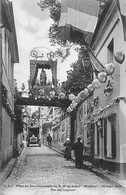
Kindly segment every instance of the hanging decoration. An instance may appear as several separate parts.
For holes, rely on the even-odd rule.
[[[100,72],[98,75],[98,79],[101,83],[105,83],[107,79],[107,75],[106,72]]]
[[[122,64],[124,62],[125,58],[125,56],[122,51],[117,51],[114,55],[115,60],[119,63]]]
[[[52,91],[49,93],[51,98],[54,98],[55,97],[55,93],[56,92]]]
[[[70,103],[70,108],[73,109],[75,109],[78,103],[73,100],[71,104]]]
[[[94,79],[92,82],[93,87],[96,89],[100,88],[102,84],[100,83],[98,79]]]
[[[113,85],[112,87],[113,83],[109,82],[111,81],[109,79],[106,87],[104,90],[104,96],[106,96],[110,94],[113,90]]]
[[[9,103],[8,104],[7,94],[7,90],[3,84],[2,85],[2,104],[3,106],[6,110],[8,114],[11,118],[12,120],[16,120],[16,116],[11,107]]]
[[[103,137],[103,133],[102,122],[102,118],[100,117],[97,122],[96,124],[97,126],[98,131],[100,132],[100,136]]]
[[[112,75],[114,73],[115,69],[115,65],[112,63],[108,63],[110,64],[106,64],[105,67],[107,75]]]
[[[96,106],[98,105],[99,101],[99,97],[98,96],[94,98],[93,101],[93,105]]]
[[[78,97],[81,99],[85,99],[89,94],[89,92],[87,88],[86,88],[78,94]]]
[[[87,88],[90,94],[91,93],[94,91],[94,88],[92,84],[89,84],[87,87]]]
[[[81,98],[78,97],[80,96],[76,96],[74,100],[76,103],[79,103],[81,99]]]
[[[74,110],[72,109],[71,109],[70,105],[67,109],[67,112],[72,112]]]
[[[69,96],[69,100],[72,101],[75,99],[75,95],[74,94],[70,94]]]
[[[61,99],[64,99],[65,97],[65,93],[61,92],[59,95],[60,100]]]
[[[39,90],[39,94],[40,96],[44,95],[44,90],[42,89]]]
[[[108,105],[104,106],[103,108],[99,108],[99,110],[97,110],[94,114],[93,112],[93,116],[97,116],[102,113],[102,112],[107,110],[108,109],[112,107],[118,103],[121,101],[119,100],[124,100],[126,103],[126,98],[124,97],[118,97],[110,101]]]

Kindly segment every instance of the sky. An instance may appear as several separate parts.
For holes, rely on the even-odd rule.
[[[53,21],[50,19],[48,10],[45,10],[43,13],[37,3],[39,3],[39,0],[12,0],[14,13],[16,32],[17,36],[17,40],[19,55],[19,63],[15,64],[14,69],[14,77],[17,81],[17,85],[18,89],[20,89],[23,82],[24,83],[27,90],[28,86],[27,82],[29,78],[30,74],[30,62],[29,64],[30,58],[30,53],[34,47],[45,47],[50,49],[54,52],[55,48],[50,46],[48,35],[48,30]],[[66,80],[66,71],[70,69],[70,64],[78,59],[75,52],[72,52],[72,55],[63,63],[58,62],[58,72],[57,76],[59,81],[61,82]],[[51,77],[51,73],[46,76]]]

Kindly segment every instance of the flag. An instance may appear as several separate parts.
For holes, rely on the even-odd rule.
[[[75,36],[74,35],[75,30],[76,32],[83,33],[85,36],[86,38],[88,35],[88,40],[89,38],[91,39],[95,30],[97,22],[99,10],[99,1],[97,0],[61,0],[61,15],[59,23],[59,27],[61,27],[62,31],[66,37],[69,37],[71,35]]]
[[[123,27],[124,37],[124,41],[126,41],[126,0],[117,0],[117,5],[118,5],[122,20]]]

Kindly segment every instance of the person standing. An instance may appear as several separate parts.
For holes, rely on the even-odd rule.
[[[64,156],[66,159],[67,160],[71,159],[71,143],[69,138],[67,138],[65,143],[64,144],[65,149]]]
[[[51,147],[52,145],[52,138],[50,134],[48,134],[47,138],[48,146]]]
[[[84,147],[83,143],[79,142],[81,141],[81,139],[79,136],[77,139],[77,142],[75,143],[73,147],[75,154],[75,166],[78,168],[82,168],[83,166],[83,153]]]

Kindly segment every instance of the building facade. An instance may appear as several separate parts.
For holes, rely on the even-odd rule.
[[[2,0],[0,1],[1,7],[0,13],[1,15],[1,19],[0,23],[1,27],[0,32],[1,37],[0,38],[1,39],[0,44],[1,55],[0,58],[0,63],[1,69],[0,67],[1,73],[0,71],[1,75],[0,81],[1,89],[0,90],[2,94],[1,99],[2,104],[1,107],[1,113],[0,117],[1,125],[0,123],[1,128],[0,133],[0,168],[1,170],[4,166],[9,160],[13,155],[13,150],[14,142],[13,144],[14,132],[14,122],[15,118],[14,115],[14,63],[18,63],[19,61],[17,43],[15,27],[13,11],[12,3],[10,1],[6,0]]]
[[[98,89],[94,91],[94,100],[97,100],[93,111],[94,125],[94,137],[95,141],[94,146],[94,157],[96,164],[100,166],[105,169],[119,173],[124,172],[126,173],[126,135],[125,131],[126,121],[126,105],[125,101],[126,95],[125,85],[126,81],[126,67],[125,58],[123,61],[117,60],[118,55],[124,56],[126,52],[126,43],[124,40],[123,24],[122,21],[118,6],[116,1],[109,1],[106,5],[105,9],[100,20],[98,24],[93,38],[92,47],[95,52],[95,54],[105,68],[105,65],[110,63],[114,64],[114,71],[113,75],[108,75],[106,82],[102,83],[102,86]]]

